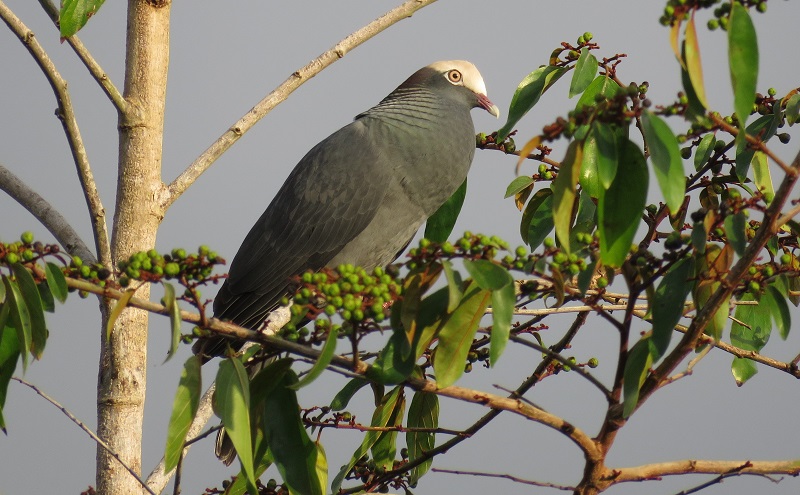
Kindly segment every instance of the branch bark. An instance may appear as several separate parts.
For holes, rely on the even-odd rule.
[[[343,57],[350,51],[399,21],[412,16],[415,12],[435,2],[437,0],[409,0],[386,13],[374,21],[349,35],[334,46],[291,75],[234,124],[191,164],[171,183],[161,199],[163,208],[166,209],[184,193],[202,173],[206,171],[219,157],[260,120],[304,83]]]

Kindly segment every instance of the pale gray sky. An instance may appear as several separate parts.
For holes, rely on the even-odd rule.
[[[662,1],[505,1],[441,0],[352,52],[297,91],[232,148],[168,211],[157,244],[161,250],[207,244],[229,259],[297,161],[311,146],[381,99],[417,68],[440,59],[470,59],[482,71],[490,97],[505,113],[516,85],[526,74],[547,61],[552,48],[589,30],[602,48],[600,54],[627,53],[618,75],[625,81],[650,81],[653,102],[669,103],[679,89],[679,72],[668,42],[668,31],[657,24]],[[168,182],[256,102],[291,73],[353,31],[397,4],[399,0],[364,0],[271,2],[250,0],[239,2],[175,2],[164,150],[164,177]],[[699,365],[694,375],[657,394],[623,430],[608,461],[614,467],[687,458],[785,459],[798,456],[799,437],[797,381],[766,367],[742,389],[736,387],[730,374],[730,357],[716,351]],[[87,241],[91,238],[87,216],[50,88],[25,49],[3,26],[0,31],[0,161],[28,182],[65,214]],[[0,494],[78,493],[94,483],[94,443],[58,411],[18,383],[11,383],[5,411],[9,436],[0,439]],[[576,484],[583,471],[579,451],[559,434],[509,414],[434,463],[434,467],[488,471],[555,483]],[[94,428],[98,341],[97,301],[73,299],[48,318],[51,336],[43,361],[31,365],[25,376]],[[109,211],[114,200],[117,152],[116,113],[34,1],[9,0],[8,5],[33,29],[69,83],[82,131],[104,202]],[[518,245],[519,214],[503,195],[516,161],[497,152],[477,151],[465,207],[456,229],[499,235]],[[187,346],[169,363],[161,365],[168,346],[168,322],[156,316],[152,322],[143,468],[147,474],[163,454],[163,441],[180,367],[190,351]],[[767,15],[754,15],[761,47],[760,91],[773,84],[781,95],[800,84],[794,44],[800,7],[797,2],[772,1]],[[575,374],[545,380],[527,398],[594,434],[599,426],[604,399]],[[125,2],[107,2],[80,36],[119,88],[123,83]],[[707,84],[711,106],[728,113],[732,107],[723,34],[699,28]],[[422,480],[415,494],[554,493],[505,481],[431,473]],[[541,358],[530,351],[510,350],[492,371],[477,369],[460,384],[495,392],[494,383],[510,389]],[[215,461],[211,440],[195,446],[185,461],[183,494],[197,494],[237,471]],[[594,373],[607,382],[612,376],[617,333],[602,323],[583,328],[571,351],[580,361],[596,355],[602,364]],[[571,108],[565,79],[517,127],[525,138]],[[0,238],[7,241],[30,229],[41,239],[52,239],[21,207],[0,194]],[[797,493],[800,481],[791,477],[776,485],[764,479],[740,478],[710,488],[705,494]],[[327,431],[323,436],[332,477],[362,440],[357,434]],[[612,488],[609,493],[672,494],[708,479],[700,476]],[[458,429],[486,412],[484,408],[443,401],[441,426]],[[303,390],[303,405],[325,404],[344,382],[336,377]],[[788,361],[800,350],[797,327],[786,343],[774,337],[764,353]],[[477,130],[491,132],[503,123],[478,110],[474,114]],[[795,155],[800,137],[795,129],[793,142],[777,149],[786,159]],[[352,408],[362,422],[369,422],[368,397]],[[551,343],[562,329],[553,326]]]

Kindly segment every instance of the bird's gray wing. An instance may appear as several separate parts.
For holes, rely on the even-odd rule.
[[[214,302],[215,315],[243,326],[253,327],[258,325],[286,294],[291,277],[310,269],[317,270],[324,266],[351,240],[369,224],[382,200],[389,180],[388,165],[379,163],[386,155],[373,145],[365,122],[357,120],[328,137],[308,152],[295,168],[268,207],[246,237],[231,265],[229,277]]]

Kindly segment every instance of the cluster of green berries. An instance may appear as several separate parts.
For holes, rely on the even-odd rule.
[[[47,255],[56,254],[60,252],[59,246],[55,245],[48,245],[34,240],[34,235],[30,232],[25,232],[20,235],[20,240],[8,244],[0,243],[0,263],[8,264],[21,263],[33,261]]]
[[[133,254],[127,260],[123,260],[118,263],[118,269],[120,273],[119,284],[123,287],[128,286],[131,280],[139,280],[149,282],[157,282],[163,279],[171,279],[179,277],[188,281],[202,281],[210,277],[215,265],[224,264],[225,260],[220,257],[206,246],[200,246],[197,253],[187,253],[185,249],[179,248],[173,249],[170,254],[162,254],[154,249]]]
[[[568,372],[577,367],[584,368],[582,367],[596,368],[599,364],[598,359],[594,357],[590,358],[586,363],[578,363],[576,357],[570,357],[566,360],[570,363],[569,364],[565,364],[559,361],[556,362],[554,372],[557,373],[560,371]]]
[[[409,260],[405,263],[408,268],[412,270],[441,258],[446,258],[493,259],[500,250],[508,251],[509,247],[507,242],[496,236],[481,235],[466,231],[461,238],[452,243],[448,241],[440,244],[424,238],[420,240],[418,247],[410,249],[408,253]]]
[[[727,32],[731,5],[730,3],[724,3],[712,11],[715,17],[708,21],[707,26],[709,30],[715,30],[719,28]],[[748,7],[754,7],[757,12],[764,13],[767,11],[767,4],[766,0],[746,0],[737,2],[743,4]]]
[[[558,271],[562,273],[567,273],[573,276],[577,275],[588,267],[585,258],[579,255],[578,252],[567,253],[555,246],[555,241],[548,237],[543,242],[545,249],[545,256],[549,256],[551,260],[549,264],[550,271]],[[594,239],[591,234],[579,232],[575,236],[575,240],[579,243],[587,246],[593,243]]]
[[[324,270],[317,272],[306,272],[299,278],[299,286],[295,293],[291,309],[293,320],[282,329],[282,337],[295,341],[309,334],[309,330],[302,328],[298,329],[296,324],[306,317],[315,319],[315,332],[326,333],[330,331],[350,330],[365,321],[382,322],[386,319],[389,306],[402,294],[403,289],[401,281],[388,271],[379,266],[370,272],[365,269],[348,264],[341,264],[334,270]],[[331,323],[330,318],[338,314],[346,324]],[[288,297],[281,299],[281,304],[288,306],[291,302]],[[316,318],[323,313],[327,318]],[[344,337],[344,333],[340,332],[340,336]]]
[[[483,364],[487,369],[490,365],[490,353],[489,349],[485,347],[481,347],[481,348],[470,351],[467,356],[467,361],[465,365],[465,373],[471,372],[473,368],[473,363],[480,362],[484,363]]]
[[[476,147],[480,149],[484,149],[492,145],[496,145],[497,149],[511,155],[516,151],[516,145],[514,139],[510,136],[506,137],[506,139],[500,142],[497,142],[497,131],[488,135],[484,133],[478,133],[476,136]]]
[[[284,484],[279,485],[275,479],[269,479],[266,484],[263,484],[260,479],[256,479],[256,486],[258,495],[288,495],[288,488]],[[222,483],[222,491],[216,488],[207,488],[203,495],[213,495],[226,492],[232,484],[232,480],[224,480]]]

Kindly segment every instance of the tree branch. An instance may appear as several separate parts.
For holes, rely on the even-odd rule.
[[[66,219],[62,216],[58,210],[4,166],[0,162],[0,188],[27,210],[43,225],[68,252],[88,262],[96,262],[95,256]]]
[[[109,78],[107,74],[100,66],[79,38],[75,35],[65,39],[97,82],[120,113],[125,113],[128,108],[128,103],[120,92]],[[58,27],[59,15],[59,11],[53,3],[49,0],[39,0],[39,3],[51,19],[56,27]]]
[[[461,475],[467,475],[479,477],[497,478],[509,480],[516,483],[535,486],[555,489],[565,491],[574,491],[576,487],[561,485],[545,482],[541,482],[530,480],[507,474],[490,473],[486,472],[468,471],[439,468],[431,468],[432,473],[433,472]]]
[[[681,460],[662,463],[658,463],[626,468],[612,469],[612,484],[635,481],[656,480],[664,476],[691,474],[728,474],[732,473],[752,475],[783,474],[794,476],[800,475],[800,460],[778,461],[761,461],[739,460],[726,461],[714,460]]]
[[[146,491],[152,495],[156,495],[156,493],[150,489],[134,470],[122,461],[117,453],[115,452],[87,426],[62,405],[43,392],[37,386],[13,375],[12,379],[30,388],[36,393],[56,407],[74,423],[86,433],[99,445],[104,449],[120,463],[141,485]]]
[[[164,211],[187,190],[201,174],[205,172],[218,158],[261,119],[304,83],[346,55],[349,51],[363,43],[399,21],[409,17],[418,10],[437,1],[435,0],[408,0],[362,28],[349,35],[333,47],[294,73],[258,103],[246,114],[234,124],[221,136],[169,185],[161,201]]]
[[[110,246],[105,219],[105,211],[99,196],[74,112],[66,82],[62,77],[30,29],[0,0],[0,17],[29,51],[49,82],[54,92],[58,105],[57,115],[64,128],[70,150],[73,157],[89,211],[95,239],[95,245],[99,261],[106,266],[111,266]]]

